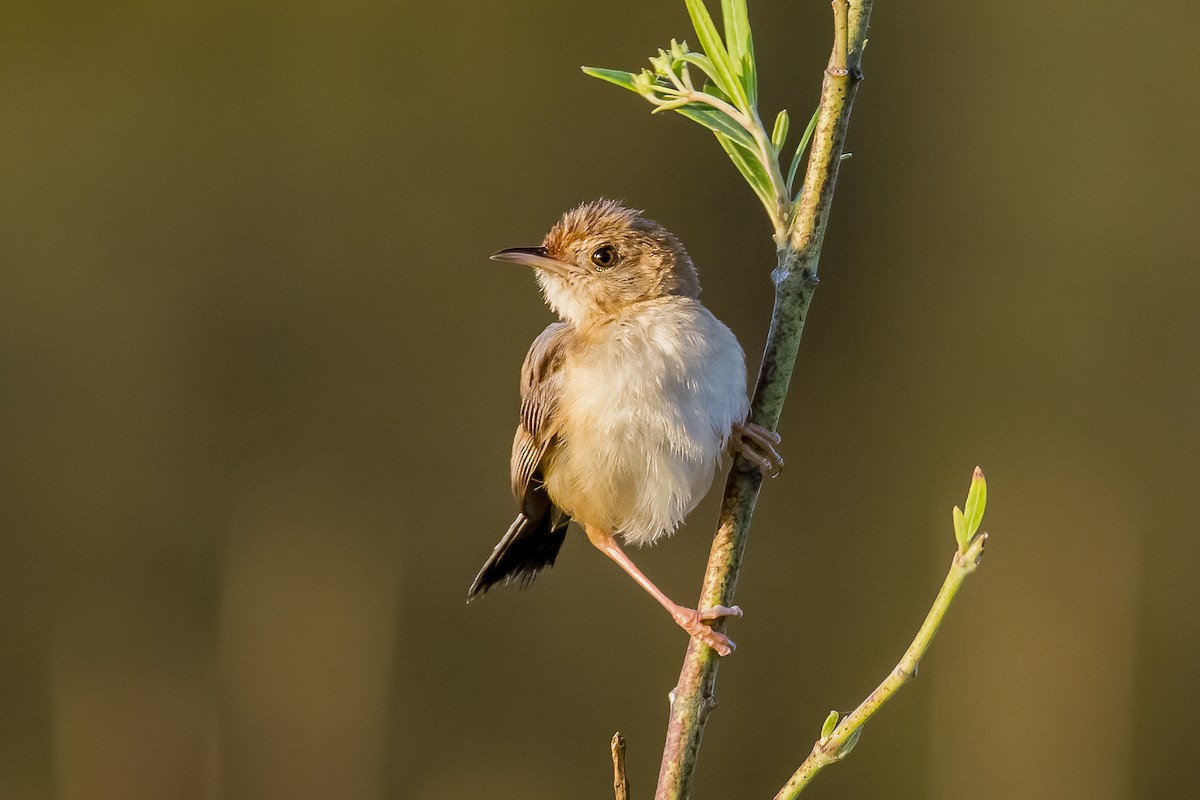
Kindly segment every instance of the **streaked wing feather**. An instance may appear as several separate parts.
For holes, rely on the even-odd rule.
[[[563,353],[574,334],[568,323],[559,322],[551,325],[536,339],[527,355],[521,371],[521,407],[520,420],[514,440],[510,467],[513,492],[522,508],[531,484],[536,479],[540,481],[539,469],[552,448],[559,428],[558,412],[561,400]]]

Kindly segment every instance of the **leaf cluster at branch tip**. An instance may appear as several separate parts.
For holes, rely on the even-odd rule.
[[[972,477],[967,499],[963,508],[954,507],[952,514],[955,536],[958,543],[960,553],[966,553],[980,526],[985,511],[987,494],[986,483],[982,470],[977,466]]]
[[[796,200],[792,188],[802,156],[816,126],[815,112],[796,148],[785,177],[779,162],[790,130],[788,111],[780,111],[769,134],[763,126],[757,107],[758,79],[746,0],[721,0],[724,38],[718,30],[703,0],[684,0],[702,52],[692,51],[686,43],[672,39],[669,46],[648,59],[651,67],[637,73],[583,66],[584,73],[636,92],[654,106],[652,113],[674,111],[712,131],[719,143],[760,200],[779,235],[786,227]],[[692,68],[703,74],[700,86],[693,81]]]

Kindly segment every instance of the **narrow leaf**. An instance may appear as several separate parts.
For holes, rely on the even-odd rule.
[[[704,104],[684,102],[678,105],[671,101],[666,105],[656,106],[652,113],[672,109],[716,133],[724,135],[752,151],[756,146],[753,137],[740,125],[723,112]],[[635,75],[625,71],[585,67],[581,67],[586,74],[631,90],[640,94],[635,83]]]
[[[757,77],[753,51],[742,56],[742,65],[741,69],[742,79],[749,99],[749,103],[752,108],[756,106],[758,97],[757,92]]]
[[[681,56],[680,60],[693,65],[701,69],[711,80],[716,81],[717,70],[711,59],[701,53],[689,52]],[[724,99],[728,100],[728,95],[721,91],[711,92],[706,85],[704,91],[718,95]]]
[[[751,108],[757,104],[757,80],[753,45],[746,0],[722,0],[723,22],[725,36],[731,61],[745,89]]]
[[[661,104],[657,105],[651,110],[651,114],[657,114],[664,111],[677,110],[683,106],[688,104],[690,101],[685,98],[681,98],[675,100],[664,102]]]
[[[965,553],[969,542],[964,514],[958,506],[954,506],[952,514],[953,524],[955,537],[961,553]]]
[[[722,147],[754,191],[766,209],[771,220],[775,220],[778,212],[771,187],[770,178],[760,162],[746,149],[722,134],[717,134],[717,138]]]
[[[986,482],[980,467],[975,467],[970,488],[963,512],[968,541],[973,538],[980,526],[984,514],[986,503]]]
[[[702,49],[712,62],[717,73],[712,76],[721,88],[733,101],[735,106],[743,111],[747,111],[749,106],[745,89],[703,0],[684,0]]]
[[[623,71],[583,66],[581,69],[585,74],[628,89],[637,92],[633,82],[634,74]]]
[[[724,135],[751,151],[755,148],[755,142],[748,132],[725,114],[709,106],[696,103],[691,103],[676,109],[677,112],[713,131]]]
[[[781,150],[787,136],[789,125],[789,117],[786,108],[780,112],[776,118],[771,138],[772,145],[777,153]]]
[[[724,33],[730,56],[736,64],[746,51],[745,44],[749,36],[747,4],[746,0],[721,0]]]
[[[802,155],[814,132],[818,119],[819,107],[813,114],[797,146],[797,148],[789,169],[786,185],[789,193],[791,192],[795,176],[802,159]]]
[[[829,714],[823,724],[820,738],[824,739],[833,733],[839,720],[839,715],[837,711],[833,710]]]

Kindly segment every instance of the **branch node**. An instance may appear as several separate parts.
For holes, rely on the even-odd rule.
[[[988,532],[982,532],[970,542],[965,552],[955,550],[953,563],[969,575],[976,571],[982,559],[988,539]]]

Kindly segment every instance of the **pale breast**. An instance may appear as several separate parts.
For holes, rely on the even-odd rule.
[[[744,356],[733,334],[695,300],[674,297],[636,305],[622,317],[588,332],[563,366],[563,425],[547,476],[547,488],[554,502],[578,520],[621,533],[628,542],[643,544],[673,530],[708,490],[733,425],[744,420],[747,410]]]

